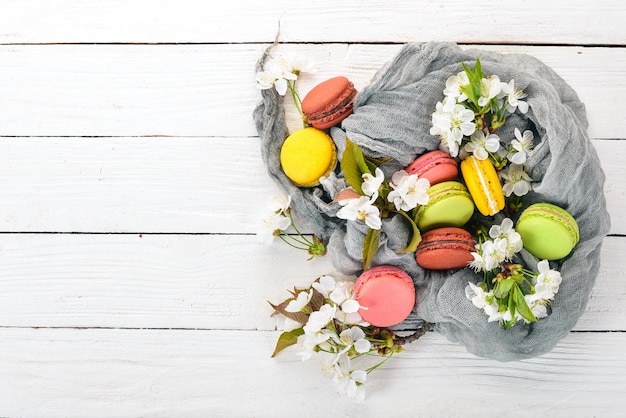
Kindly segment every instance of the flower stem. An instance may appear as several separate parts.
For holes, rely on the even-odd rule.
[[[366,373],[368,374],[375,370],[384,364],[392,357],[395,352],[393,351],[391,351],[389,355],[384,358],[383,360],[371,367],[365,370]]]
[[[314,244],[306,238],[299,230],[295,224],[291,211],[288,211],[288,213],[291,223],[291,225],[298,235],[298,236],[302,238],[308,246],[310,246]]]
[[[288,245],[296,249],[301,250],[308,250],[308,247],[300,247],[295,245],[291,242],[286,239],[285,236],[289,236],[281,233],[279,236],[280,239]]]
[[[307,119],[304,115],[301,108],[301,99],[297,92],[295,88],[296,80],[292,80],[294,81],[288,81],[288,83],[287,84],[293,99],[295,105],[300,115],[303,122],[304,127],[307,127]]]

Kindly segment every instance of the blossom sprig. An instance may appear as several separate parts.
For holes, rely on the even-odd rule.
[[[364,240],[363,257],[364,269],[369,268],[370,263],[378,248],[382,220],[394,214],[401,216],[408,222],[412,230],[412,238],[405,248],[398,251],[402,253],[413,252],[421,240],[421,234],[415,223],[412,211],[422,205],[426,205],[430,199],[427,190],[430,186],[430,182],[424,178],[420,178],[415,174],[410,174],[403,170],[396,171],[388,180],[379,166],[380,162],[366,157],[358,145],[346,138],[346,147],[341,160],[341,166],[345,179],[351,188],[344,191],[334,199],[343,207],[335,214],[338,218],[352,221],[365,223],[369,228]]]
[[[272,358],[291,345],[299,348],[298,354],[304,362],[317,354],[324,354],[327,361],[325,369],[330,372],[331,380],[339,390],[358,401],[363,401],[365,394],[364,384],[369,374],[387,362],[393,355],[402,351],[404,345],[417,339],[430,329],[429,323],[413,334],[405,337],[385,328],[374,327],[364,321],[359,313],[361,307],[355,297],[353,281],[338,281],[332,276],[326,275],[316,279],[309,287],[291,290],[291,296],[278,305],[270,304],[274,310],[274,315],[282,316],[285,320],[284,330],[279,337]],[[369,360],[376,358],[374,364]]]
[[[470,154],[480,160],[489,159],[497,170],[503,186],[503,192],[509,200],[506,213],[511,214],[521,208],[520,197],[526,195],[531,189],[532,180],[525,168],[527,157],[532,153],[534,136],[531,130],[521,131],[516,127],[514,131],[515,138],[501,138],[497,132],[505,123],[508,115],[515,112],[526,113],[529,109],[528,103],[522,100],[527,95],[511,80],[507,83],[501,81],[498,75],[484,75],[479,58],[472,69],[464,63],[462,71],[449,77],[443,90],[444,99],[436,104],[436,108],[431,117],[432,126],[430,130],[430,134],[439,136],[441,149],[449,152],[452,157],[464,158]]]
[[[275,88],[279,95],[284,96],[288,90],[302,119],[304,126],[308,126],[307,119],[304,115],[301,107],[302,101],[296,89],[296,83],[301,72],[310,72],[312,68],[311,62],[307,57],[299,56],[290,57],[281,56],[271,57],[264,63],[263,70],[256,73],[256,77],[257,87],[262,90]]]
[[[488,232],[488,239],[482,234],[482,238],[476,246],[477,251],[472,253],[474,259],[468,266],[478,272],[483,272],[483,280],[477,284],[469,282],[465,289],[467,298],[487,315],[489,322],[499,321],[505,329],[512,327],[519,321],[530,323],[547,316],[547,307],[558,291],[561,280],[560,272],[550,269],[547,259],[540,261],[537,266],[538,272],[531,271],[518,264],[512,262],[513,256],[522,249],[523,245],[521,237],[515,230],[511,219],[505,218],[500,225],[493,225]]]
[[[496,143],[488,136],[494,133],[504,125],[508,114],[517,111],[525,114],[528,110],[528,104],[520,99],[527,97],[525,93],[515,85],[515,81],[511,80],[507,83],[502,82],[498,75],[485,76],[478,58],[472,70],[463,62],[463,71],[448,78],[443,92],[444,100],[436,104],[436,109],[431,118],[432,122],[430,133],[440,137],[442,148],[446,149],[453,157],[457,156],[461,147],[468,142],[473,142],[472,151],[478,150],[481,159],[487,158],[486,151],[495,156],[497,150]],[[484,134],[482,138],[472,136],[476,131]],[[486,139],[482,146],[478,146],[481,139]]]
[[[273,197],[268,207],[269,215],[263,218],[262,222],[263,228],[258,234],[259,238],[263,241],[269,244],[277,237],[290,246],[296,249],[307,251],[310,256],[309,261],[317,256],[322,256],[326,254],[327,250],[323,241],[315,235],[310,239],[299,230],[296,225],[293,216],[291,206],[291,197],[288,195],[278,195]],[[287,232],[291,227],[295,232],[295,234],[291,234]]]

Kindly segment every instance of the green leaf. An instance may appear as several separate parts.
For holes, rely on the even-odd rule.
[[[276,312],[281,314],[288,318],[303,324],[306,324],[308,320],[308,315],[303,312],[289,312],[284,309],[288,305],[289,301],[288,299],[279,305],[275,305],[270,302],[268,302]]]
[[[362,151],[358,145],[346,138],[346,148],[343,154],[340,164],[346,180],[350,186],[360,194],[363,195],[363,192],[361,186],[363,182],[362,174],[371,172],[364,158]]]
[[[404,249],[396,251],[399,253],[410,253],[416,251],[417,247],[421,241],[421,234],[415,222],[407,214],[402,211],[399,211],[398,214],[402,215],[410,224],[412,228],[412,237],[410,241]]]
[[[286,348],[297,343],[297,340],[300,335],[304,334],[303,328],[298,328],[291,331],[281,333],[279,337],[274,351],[271,357],[275,357],[279,353]]]
[[[516,284],[514,292],[514,296],[516,300],[517,310],[523,318],[531,322],[537,322],[537,319],[528,305],[524,297],[523,293]]]
[[[494,293],[498,295],[498,297],[502,297],[507,295],[510,291],[514,284],[516,283],[514,278],[510,278],[503,280],[500,282],[496,288]]]
[[[465,71],[467,75],[469,80],[469,84],[460,88],[460,91],[468,96],[468,99],[479,109],[478,100],[481,95],[481,82],[484,77],[481,64],[479,59],[477,57],[476,63],[473,70],[468,67],[465,63],[462,64]]]
[[[372,259],[377,252],[380,241],[380,230],[373,229],[369,229],[364,241],[363,254],[363,260],[364,268],[366,271],[369,267]]]
[[[514,293],[515,291],[514,289],[513,292],[508,295],[508,310],[510,314],[513,319],[515,318],[516,302]]]

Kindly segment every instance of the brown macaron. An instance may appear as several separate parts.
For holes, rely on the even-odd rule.
[[[302,102],[302,112],[307,118],[309,124],[318,129],[326,129],[338,124],[353,112],[353,105],[357,92],[352,82],[343,76],[338,76],[327,80],[314,87],[305,97]]]

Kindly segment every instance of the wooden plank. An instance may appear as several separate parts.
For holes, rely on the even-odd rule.
[[[623,412],[623,394],[626,389],[626,351],[626,333],[571,333],[550,353],[535,359],[506,363],[477,358],[432,331],[369,376],[366,385],[366,400],[361,405],[334,391],[329,378],[322,373],[318,356],[304,363],[289,350],[274,359],[269,357],[278,334],[274,332],[231,331],[21,329],[0,328],[0,366],[3,372],[0,378],[0,414],[7,416],[101,416],[105,409],[108,416],[257,416],[416,416],[440,416],[523,417],[548,413],[567,417],[620,416]]]
[[[307,255],[278,242],[270,246],[259,244],[254,236],[201,235],[154,235],[8,234],[1,237],[0,306],[0,326],[21,327],[77,327],[223,329],[274,329],[276,324],[267,301],[277,303],[288,297],[288,290],[296,286],[305,286],[320,275],[336,273],[329,256],[306,262]],[[623,256],[626,252],[626,240],[622,237],[607,237],[603,245],[601,270],[587,308],[575,329],[597,331],[626,330],[626,286]]]
[[[272,329],[276,326],[267,300],[287,296],[287,289],[306,284],[330,270],[330,258],[307,262],[308,255],[283,245],[269,246],[259,242],[255,236],[213,235],[146,235],[18,234],[1,236],[3,269],[0,273],[0,326],[163,328]]]
[[[313,3],[276,0],[271,2],[229,1],[219,5],[201,0],[163,1],[136,0],[131,2],[120,0],[93,2],[86,0],[28,0],[4,5],[0,20],[0,43],[152,42],[266,42],[274,40],[279,20],[282,28],[281,40],[291,42],[396,42],[446,40],[474,43],[481,42],[531,44],[624,44],[622,21],[625,11],[623,3],[607,0],[584,2],[531,0],[502,6],[486,0],[473,1],[470,7],[461,0],[441,2],[401,0],[392,3],[380,0],[357,3],[325,0]]]
[[[1,138],[0,143],[0,232],[123,232],[256,233],[259,227],[263,204],[280,190],[271,182],[261,158],[258,137],[241,138]],[[626,220],[622,215],[626,210],[626,184],[621,180],[625,178],[626,140],[594,140],[607,177],[605,188],[609,211],[612,216],[611,234],[626,234]]]
[[[219,45],[0,45],[0,84],[3,88],[0,98],[0,136],[256,136],[251,112],[261,98],[254,81],[254,65],[266,45]],[[554,68],[578,93],[587,106],[590,124],[589,133],[592,138],[625,138],[626,121],[605,110],[619,108],[626,93],[626,48],[605,48],[514,46],[480,46],[504,52],[524,52],[538,57]],[[302,75],[299,90],[304,93],[323,80],[337,74],[344,74],[350,77],[358,88],[365,86],[380,67],[397,53],[401,45],[294,44],[281,46],[281,52],[308,55],[317,66],[316,74]],[[290,127],[296,128],[296,113],[293,106],[288,106]]]

